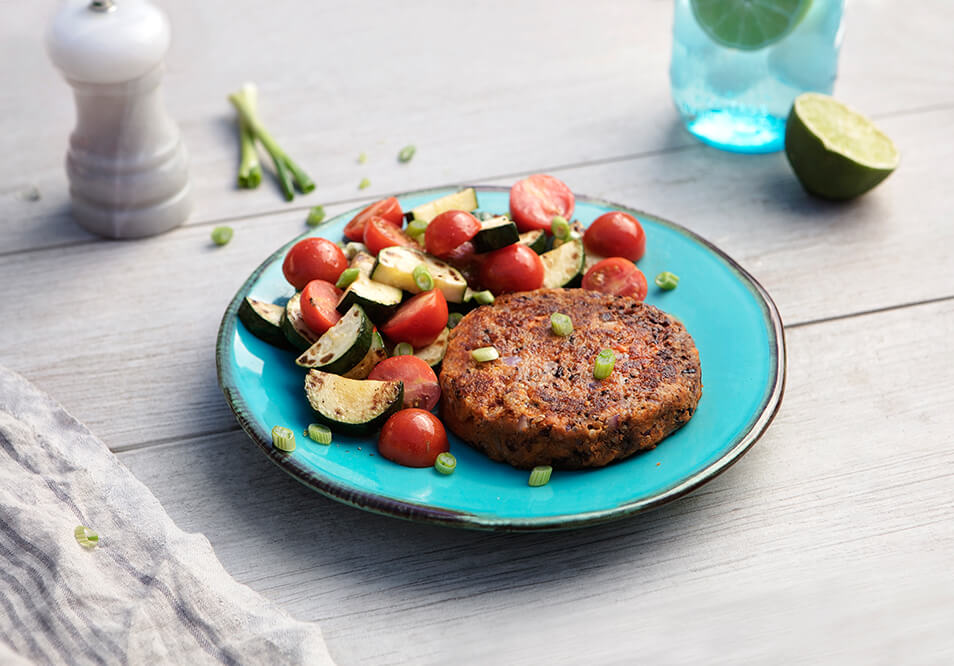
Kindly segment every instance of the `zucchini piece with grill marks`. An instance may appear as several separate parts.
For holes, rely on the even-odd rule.
[[[556,248],[540,255],[544,268],[543,288],[573,287],[578,285],[582,277],[585,260],[585,256],[582,241],[578,240],[573,240],[563,244]]]
[[[274,346],[286,349],[290,348],[290,344],[281,329],[281,320],[285,310],[284,306],[245,297],[239,307],[238,312],[238,318],[253,335]]]
[[[323,422],[336,432],[360,434],[372,431],[382,426],[389,416],[401,408],[404,394],[403,382],[351,379],[313,369],[306,376],[304,386],[306,396],[319,421]]]
[[[547,243],[547,237],[545,232],[541,229],[537,229],[522,233],[519,236],[519,242],[531,248],[538,254],[542,254],[546,251]]]
[[[312,331],[305,323],[301,310],[300,300],[302,295],[297,291],[287,302],[280,323],[280,328],[288,341],[295,350],[305,351],[321,337]]]
[[[472,239],[475,251],[479,253],[487,252],[520,242],[520,236],[515,223],[505,216],[497,216],[481,223],[481,228]]]
[[[414,355],[427,363],[432,367],[436,367],[441,363],[446,351],[448,344],[450,330],[445,328],[440,334],[436,340],[429,345],[415,350]]]
[[[418,206],[405,215],[406,221],[419,220],[428,223],[438,215],[449,210],[455,210],[472,211],[478,208],[477,196],[474,188],[467,188]]]
[[[342,313],[346,313],[352,305],[359,304],[374,323],[381,323],[387,320],[395,311],[403,299],[403,294],[402,290],[394,286],[371,280],[363,275],[359,275],[357,279],[344,291],[337,305],[337,310]]]
[[[382,249],[378,254],[377,261],[371,276],[372,280],[384,283],[415,294],[421,292],[414,279],[413,272],[418,265],[424,264],[433,280],[434,287],[441,291],[448,302],[460,303],[467,288],[467,282],[459,271],[448,264],[416,249],[404,246],[393,246]]]
[[[372,343],[373,327],[370,320],[359,305],[353,305],[343,317],[302,354],[296,360],[296,364],[302,367],[319,369],[324,372],[335,374],[343,374],[358,365],[368,352]]]
[[[387,358],[388,354],[381,335],[375,330],[372,335],[372,346],[364,357],[358,364],[348,371],[342,374],[343,377],[354,379],[365,379],[377,364]]]

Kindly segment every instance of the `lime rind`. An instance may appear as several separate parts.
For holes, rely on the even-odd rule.
[[[757,50],[781,40],[798,25],[811,5],[812,0],[690,0],[691,9],[697,22],[712,40],[721,45],[742,50]]]
[[[810,132],[821,140],[827,150],[838,153],[861,165],[876,169],[895,169],[899,162],[899,153],[893,141],[862,114],[848,106],[826,95],[815,93],[806,93],[799,96],[794,103],[794,112]]]

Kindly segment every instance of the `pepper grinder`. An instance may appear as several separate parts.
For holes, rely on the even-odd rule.
[[[73,216],[83,228],[109,238],[138,238],[159,234],[182,224],[192,208],[187,155],[177,126],[165,111],[161,97],[162,61],[170,42],[169,22],[159,8],[144,0],[66,0],[51,22],[47,36],[47,50],[52,61],[73,88],[77,112],[77,124],[70,138],[66,162]]]

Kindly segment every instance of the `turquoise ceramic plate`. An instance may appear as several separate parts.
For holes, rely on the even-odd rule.
[[[332,446],[320,446],[301,435],[314,418],[303,393],[303,375],[291,352],[276,349],[252,336],[237,319],[236,312],[244,296],[276,302],[292,294],[280,271],[284,255],[297,238],[278,250],[253,272],[231,302],[222,320],[217,343],[217,364],[220,385],[240,424],[270,459],[301,482],[326,495],[362,509],[403,518],[453,526],[512,531],[571,528],[621,518],[679,498],[725,470],[752,446],[772,420],[783,394],[785,359],[782,325],[775,306],[763,288],[724,253],[691,232],[675,224],[626,207],[579,197],[574,216],[586,224],[608,210],[626,210],[640,219],[647,235],[647,255],[637,264],[651,281],[647,301],[679,317],[692,335],[700,352],[704,388],[701,402],[691,421],[653,450],[598,470],[554,473],[549,485],[533,488],[527,485],[528,473],[491,461],[452,436],[451,448],[458,460],[457,472],[445,477],[430,469],[407,469],[377,456],[374,436],[355,438],[336,434]],[[478,193],[481,210],[504,213],[508,209],[509,189],[480,187]],[[298,448],[288,455],[272,448],[270,431],[278,423],[296,431]],[[353,210],[306,234],[324,236],[338,242]],[[404,211],[454,190],[442,189],[410,193],[399,197]],[[652,277],[665,269],[680,276],[676,290],[663,293],[652,284]]]

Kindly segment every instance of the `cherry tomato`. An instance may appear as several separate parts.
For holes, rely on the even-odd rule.
[[[371,254],[376,255],[382,248],[399,245],[403,246],[416,245],[415,241],[395,225],[380,217],[372,217],[367,222],[364,228],[363,241]]]
[[[464,243],[469,241],[481,230],[481,224],[474,216],[467,212],[458,210],[450,210],[440,214],[430,221],[425,232],[425,245],[428,252],[439,257],[443,257],[449,254]]]
[[[303,289],[310,281],[318,279],[327,281],[332,283],[336,282],[342,271],[348,267],[348,262],[343,252],[335,243],[323,238],[306,238],[295,244],[289,251],[283,263],[283,273],[288,282],[298,290]]]
[[[606,213],[594,220],[586,230],[583,237],[584,245],[587,251],[598,256],[611,257],[624,257],[634,262],[638,261],[644,255],[646,239],[644,231],[637,219],[623,212],[615,211]]]
[[[432,466],[440,453],[449,451],[449,445],[445,429],[439,419],[428,411],[413,408],[398,411],[385,422],[378,440],[378,451],[385,458],[404,466],[421,468]]]
[[[403,355],[388,358],[377,364],[371,372],[367,379],[378,380],[398,380],[404,383],[404,407],[431,410],[437,405],[441,393],[437,376],[428,364],[417,356]]]
[[[521,232],[525,232],[537,229],[543,229],[550,233],[552,217],[559,215],[569,220],[573,214],[575,199],[571,191],[563,182],[554,177],[544,174],[536,174],[517,182],[510,188],[510,214]]]
[[[336,309],[337,304],[343,292],[329,282],[319,279],[310,281],[301,292],[301,307],[302,315],[306,325],[316,334],[321,335],[335,324],[342,317]]]
[[[536,289],[542,286],[544,271],[543,263],[538,254],[524,244],[513,244],[487,254],[480,267],[479,274],[481,284],[495,294]]]
[[[398,201],[394,196],[372,204],[357,214],[345,227],[343,233],[350,241],[363,242],[364,229],[367,221],[372,217],[380,217],[390,222],[399,228],[403,225],[403,213]]]
[[[429,345],[436,339],[446,326],[448,318],[448,309],[446,300],[441,290],[433,289],[418,294],[400,306],[396,313],[380,328],[382,333],[395,342],[406,342],[417,348]]]
[[[582,288],[620,296],[629,296],[641,301],[647,296],[647,282],[645,276],[630,260],[620,257],[613,257],[600,261],[590,268],[583,278]]]

